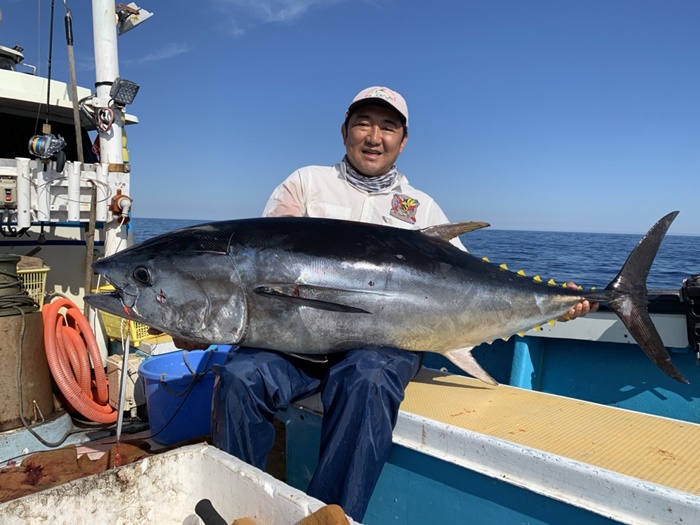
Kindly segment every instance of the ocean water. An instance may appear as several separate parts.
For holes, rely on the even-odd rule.
[[[460,238],[474,256],[488,257],[491,262],[499,264],[504,263],[513,271],[523,270],[527,275],[538,275],[545,280],[554,279],[557,283],[571,281],[585,287],[605,287],[614,277],[640,239],[641,235],[623,234],[545,232],[486,229],[465,234]],[[664,240],[648,276],[647,285],[650,290],[670,290],[680,288],[684,279],[694,274],[700,274],[700,236],[680,236],[668,234]],[[204,222],[195,220],[133,218],[132,223],[135,241],[139,242],[168,231]]]

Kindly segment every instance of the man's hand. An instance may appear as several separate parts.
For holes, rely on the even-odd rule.
[[[597,311],[599,307],[599,303],[597,302],[590,303],[587,299],[578,303],[565,314],[558,319],[558,321],[563,322],[587,315],[589,313]],[[575,290],[579,288],[574,282],[566,282],[566,288]]]

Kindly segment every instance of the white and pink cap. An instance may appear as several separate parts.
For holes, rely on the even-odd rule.
[[[374,103],[385,105],[393,108],[403,117],[406,128],[408,127],[408,109],[405,99],[398,93],[386,87],[378,86],[374,86],[365,89],[358,93],[352,101],[346,113],[346,117],[353,113],[355,109],[363,105]]]

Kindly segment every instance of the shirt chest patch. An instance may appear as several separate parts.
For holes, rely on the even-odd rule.
[[[393,217],[411,224],[416,224],[416,213],[420,204],[419,201],[409,196],[402,194],[394,194],[391,205],[390,215]]]

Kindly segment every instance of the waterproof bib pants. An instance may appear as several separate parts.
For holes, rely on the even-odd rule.
[[[418,354],[390,348],[363,348],[330,356],[328,364],[313,363],[272,351],[246,348],[231,351],[224,366],[213,367],[216,373],[212,410],[212,433],[215,446],[261,469],[265,468],[268,454],[274,443],[274,416],[278,411],[287,409],[294,402],[320,392],[324,411],[322,424],[319,462],[307,491],[309,495],[329,504],[339,504],[354,520],[361,521],[392,445],[392,433],[404,395],[404,389],[420,368],[421,358]]]

